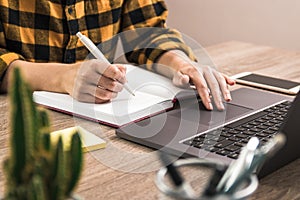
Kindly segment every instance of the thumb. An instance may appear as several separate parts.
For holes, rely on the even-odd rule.
[[[173,77],[172,81],[175,86],[181,87],[185,87],[189,86],[189,83],[190,79],[188,75],[183,74],[179,71],[176,71],[173,76]]]

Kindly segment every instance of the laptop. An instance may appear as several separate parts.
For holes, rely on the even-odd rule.
[[[149,147],[167,152],[182,157],[195,157],[218,160],[228,165],[238,157],[241,149],[248,141],[251,137],[255,136],[259,138],[261,144],[266,143],[269,139],[279,132],[284,133],[287,137],[287,141],[284,147],[265,163],[257,174],[260,179],[290,162],[300,157],[300,151],[297,150],[300,143],[300,125],[297,124],[300,118],[300,91],[293,102],[292,97],[261,90],[244,87],[231,92],[233,101],[225,103],[226,111],[207,111],[202,104],[197,98],[187,99],[181,99],[179,94],[176,108],[172,110],[135,123],[124,126],[116,130],[116,134],[121,138]]]

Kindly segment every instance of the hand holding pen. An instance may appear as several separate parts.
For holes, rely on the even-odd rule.
[[[94,44],[89,38],[79,32],[76,35],[91,53],[94,57],[104,62],[107,66],[107,70],[109,70],[109,67],[113,66],[106,58],[98,48]],[[134,96],[136,96],[135,95],[129,87],[126,82],[126,81],[124,82],[124,77],[118,77],[118,72],[114,71],[113,70],[112,74],[106,73],[110,76],[106,76],[106,78],[109,78],[113,80],[113,81],[117,81],[122,84],[123,84],[123,86],[128,92]],[[122,73],[126,72],[126,69],[124,67],[120,67],[120,65],[116,65],[116,68],[114,69],[119,69]],[[105,76],[105,73],[106,69],[103,70],[99,69],[100,73]],[[101,85],[98,86],[102,86],[102,89],[109,89],[111,88],[106,88]],[[116,82],[115,84],[117,85]],[[118,92],[117,90],[116,92]],[[125,79],[126,80],[126,77]]]

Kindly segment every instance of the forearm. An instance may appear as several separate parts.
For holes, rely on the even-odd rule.
[[[78,62],[73,64],[51,63],[34,63],[18,60],[15,61],[10,64],[8,69],[2,82],[1,89],[2,92],[6,92],[10,82],[10,78],[14,68],[18,67],[21,71],[23,77],[25,78],[26,82],[30,84],[32,90],[38,90],[49,91],[68,94],[78,101],[92,103],[103,103],[109,101],[117,96],[117,93],[123,89],[123,85],[126,81],[125,75],[127,70],[124,66],[115,64],[113,65],[109,65],[105,62],[96,59],[92,59],[84,62]]]
[[[9,66],[3,79],[1,85],[1,92],[7,92],[7,88],[9,87],[9,82],[13,69],[17,67],[21,69],[22,75],[25,79],[30,85],[33,90],[43,90],[64,93],[68,92],[66,86],[67,86],[66,82],[74,81],[72,75],[64,76],[71,70],[73,66],[69,64],[53,63],[34,63],[21,60],[17,60],[12,62]]]

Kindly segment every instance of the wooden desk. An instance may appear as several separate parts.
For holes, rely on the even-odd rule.
[[[77,192],[81,196],[88,199],[166,199],[155,186],[154,180],[157,170],[160,165],[154,151],[150,149],[125,141],[116,137],[114,133],[114,129],[108,127],[55,112],[50,112],[52,121],[53,130],[56,130],[69,127],[76,125],[80,125],[99,135],[108,141],[108,148],[91,153],[86,153],[83,174]],[[251,44],[231,41],[206,48],[219,70],[227,74],[232,75],[244,71],[256,71],[264,74],[271,75],[296,81],[300,81],[300,52],[294,52],[263,46],[259,46]],[[300,199],[300,159],[299,159],[261,180],[258,189],[251,199]],[[0,159],[1,165],[8,152],[8,105],[6,95],[0,95]],[[208,177],[207,170],[184,169],[183,173],[196,185],[203,188]],[[0,169],[0,194],[3,194],[4,179],[2,168]]]

